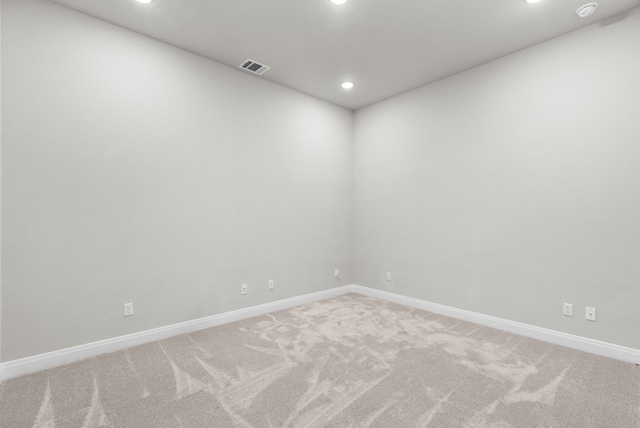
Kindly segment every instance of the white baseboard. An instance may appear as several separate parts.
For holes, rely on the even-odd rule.
[[[351,290],[356,293],[389,301],[411,307],[497,329],[582,351],[640,365],[640,350],[626,347],[592,339],[504,319],[464,310],[384,291],[357,285],[350,285]]]
[[[163,339],[249,318],[354,292],[360,294],[482,325],[590,353],[633,363],[640,364],[640,350],[617,345],[517,322],[429,302],[397,294],[358,285],[348,285],[327,290],[198,319],[73,347],[11,361],[0,364],[0,383],[5,380],[71,363],[92,357]]]
[[[9,379],[75,362],[92,357],[163,339],[245,319],[318,301],[342,295],[352,291],[351,286],[343,286],[322,291],[220,314],[117,337],[59,350],[24,358],[10,361],[0,364],[0,381]]]

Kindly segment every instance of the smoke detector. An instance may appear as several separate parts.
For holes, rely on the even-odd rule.
[[[238,66],[245,70],[258,75],[262,75],[263,74],[270,69],[270,67],[259,63],[250,59],[248,59]]]
[[[585,18],[590,16],[594,14],[598,6],[598,2],[594,2],[583,5],[576,11],[576,13],[580,18]]]

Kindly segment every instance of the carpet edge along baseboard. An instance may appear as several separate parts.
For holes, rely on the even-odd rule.
[[[225,324],[338,296],[353,292],[458,319],[582,351],[640,365],[640,350],[557,331],[451,307],[368,287],[352,284],[303,295],[197,319],[90,343],[5,362],[0,365],[0,382],[27,374],[41,371],[124,349],[167,338]]]

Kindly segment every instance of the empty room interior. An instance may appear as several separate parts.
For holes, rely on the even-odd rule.
[[[1,152],[0,427],[640,427],[640,0],[273,0],[1,0]]]

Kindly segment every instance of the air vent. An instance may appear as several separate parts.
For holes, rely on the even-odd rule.
[[[250,72],[258,75],[262,75],[263,74],[270,69],[270,67],[259,63],[250,59],[248,59],[242,63],[239,67]]]

